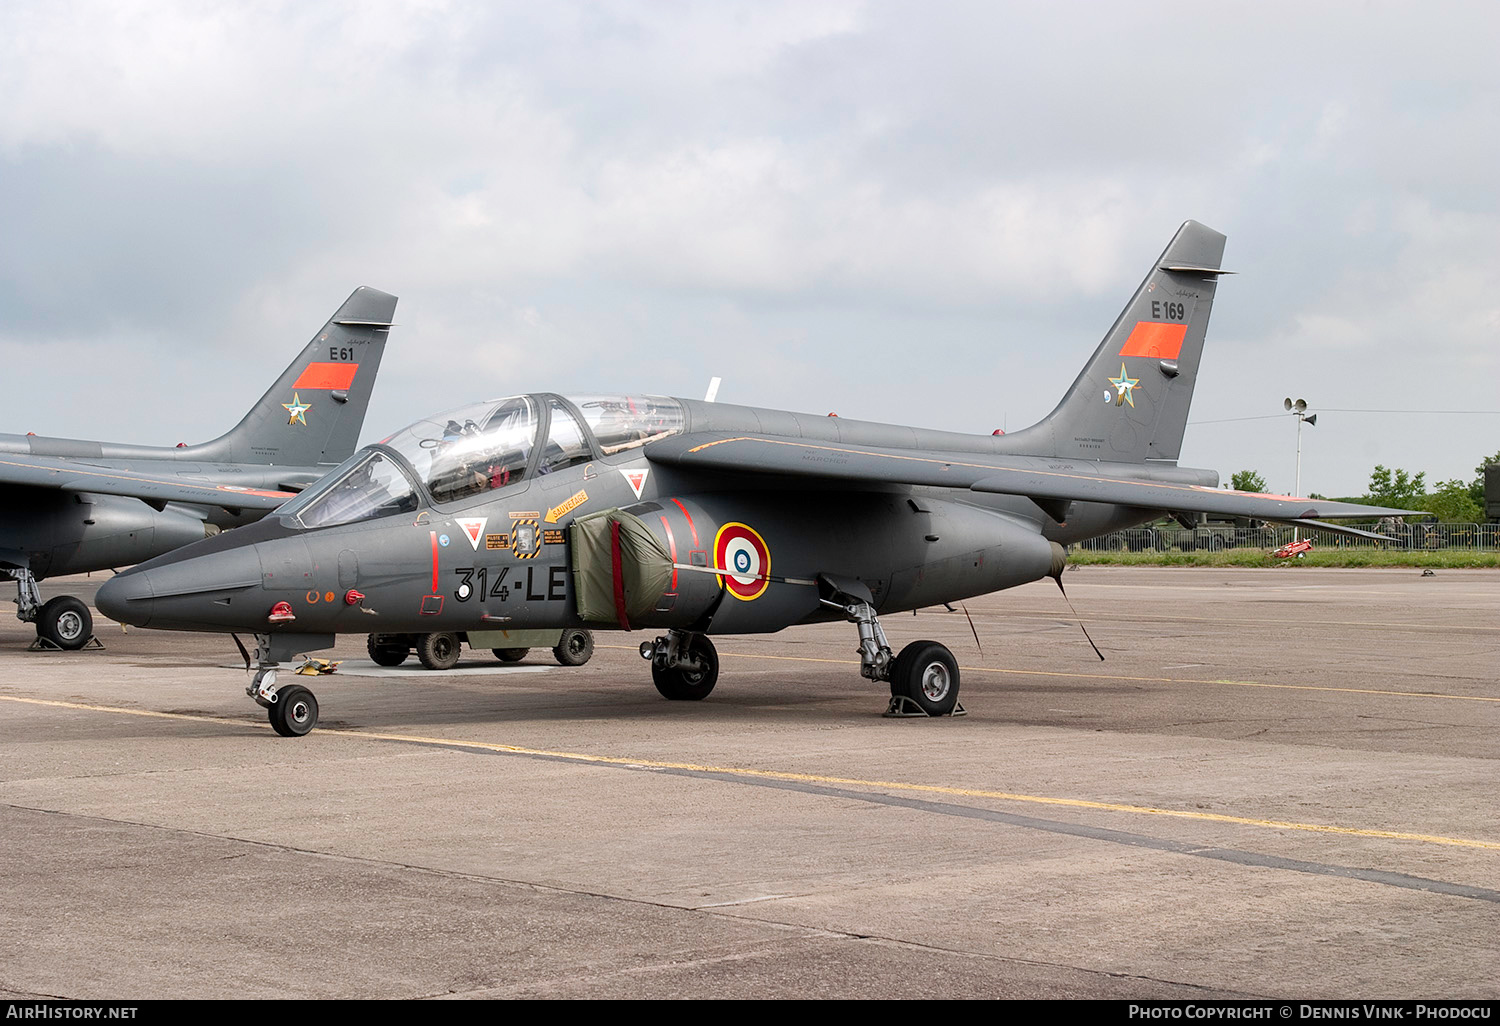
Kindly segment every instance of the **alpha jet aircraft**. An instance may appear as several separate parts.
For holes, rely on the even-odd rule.
[[[167,448],[0,433],[0,575],[18,582],[18,618],[35,624],[39,640],[59,649],[81,649],[93,635],[89,606],[74,596],[58,596],[43,604],[37,582],[48,577],[131,565],[260,517],[347,459],[355,451],[397,301],[395,296],[360,287],[345,302],[234,429],[207,443]]]
[[[168,629],[254,633],[258,668],[248,690],[281,735],[304,735],[317,721],[317,699],[300,684],[278,683],[277,668],[296,653],[326,648],[343,632],[464,632],[476,646],[489,630],[574,627],[665,632],[640,646],[658,691],[669,700],[702,700],[715,686],[720,666],[710,635],[775,632],[797,624],[844,619],[856,624],[863,676],[889,683],[893,703],[935,716],[955,710],[960,671],[947,647],[923,640],[893,654],[878,617],[1016,586],[1061,572],[1069,544],[1170,513],[1209,512],[1283,521],[1381,515],[1370,507],[1218,490],[1216,473],[1178,467],[1177,461],[1220,267],[1224,236],[1190,220],[1182,226],[1054,412],[1032,428],[1001,436],[972,435],[647,395],[518,395],[435,415],[364,449],[337,471],[260,523],[183,548],[113,578],[96,595],[101,612],[130,624]]]

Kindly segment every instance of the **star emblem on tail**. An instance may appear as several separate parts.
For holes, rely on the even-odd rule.
[[[302,404],[298,393],[294,392],[293,402],[289,404],[281,404],[289,413],[288,425],[295,423],[300,423],[306,426],[305,414],[310,408],[312,404]]]
[[[1122,362],[1120,377],[1108,379],[1116,390],[1115,405],[1119,406],[1127,402],[1134,409],[1133,389],[1139,384],[1139,379],[1129,378],[1125,366]]]

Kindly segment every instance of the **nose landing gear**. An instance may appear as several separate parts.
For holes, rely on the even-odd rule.
[[[278,690],[275,694],[275,701],[267,707],[269,721],[275,732],[284,737],[298,737],[306,735],[317,723],[319,710],[316,698],[310,690],[298,684]]]
[[[301,737],[309,733],[318,723],[319,709],[317,699],[311,690],[298,684],[278,684],[280,660],[292,656],[286,644],[296,639],[273,638],[268,635],[256,635],[256,672],[245,693],[267,710],[268,719],[274,731],[284,737]],[[305,636],[301,639],[309,648],[328,647],[307,643],[309,639]]]

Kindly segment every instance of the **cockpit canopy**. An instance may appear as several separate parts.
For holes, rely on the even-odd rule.
[[[674,399],[654,396],[590,395],[567,397],[537,393],[474,404],[425,418],[362,452],[279,510],[311,529],[415,511],[422,503],[421,491],[432,504],[445,505],[595,459],[612,456],[683,431],[685,422],[682,405]]]

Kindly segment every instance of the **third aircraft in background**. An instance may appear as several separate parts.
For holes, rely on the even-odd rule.
[[[361,287],[345,302],[234,429],[211,442],[172,448],[0,433],[0,575],[18,582],[18,618],[35,624],[40,644],[66,649],[82,648],[92,637],[91,613],[80,599],[62,594],[43,604],[37,582],[46,578],[130,565],[264,515],[349,457],[356,447],[396,304],[396,297]]]
[[[1070,543],[1173,513],[1203,512],[1305,523],[1313,517],[1368,517],[1390,512],[1363,506],[1220,490],[1215,472],[1177,466],[1220,267],[1225,237],[1191,220],[1180,228],[1054,411],[1035,426],[1003,436],[973,435],[642,394],[511,396],[434,415],[362,450],[337,471],[259,523],[175,551],[109,580],[96,594],[100,611],[129,624],[168,629],[249,633],[257,636],[257,672],[248,690],[282,735],[303,735],[317,723],[318,702],[305,686],[278,678],[278,668],[297,653],[331,647],[337,634],[452,632],[483,648],[498,630],[578,627],[663,632],[640,646],[657,689],[669,700],[701,700],[715,687],[720,664],[710,635],[776,632],[797,624],[846,619],[856,627],[863,676],[889,685],[893,705],[938,716],[955,710],[960,670],[946,646],[922,640],[893,653],[879,616],[1005,589],[1060,573]]]

